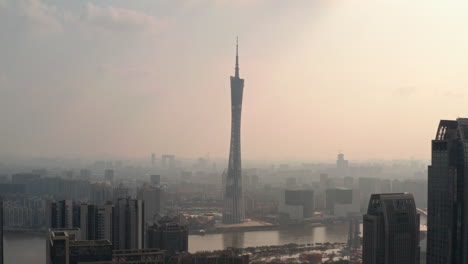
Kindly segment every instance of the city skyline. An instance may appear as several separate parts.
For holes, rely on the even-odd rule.
[[[341,150],[354,159],[396,159],[407,158],[428,159],[430,150],[426,143],[434,137],[430,128],[437,124],[435,120],[464,115],[464,88],[468,82],[461,69],[467,69],[467,38],[461,33],[468,21],[464,13],[468,4],[461,1],[446,3],[439,1],[361,1],[198,1],[152,1],[128,2],[76,1],[72,4],[51,0],[1,0],[0,5],[2,42],[0,70],[0,119],[2,123],[0,157],[31,156],[60,157],[117,156],[142,157],[150,153],[174,153],[179,156],[196,157],[210,153],[212,157],[224,157],[229,148],[225,143],[229,136],[226,77],[229,72],[230,52],[234,36],[240,35],[243,42],[243,73],[252,87],[243,106],[252,113],[244,119],[244,159],[300,159],[323,160]],[[381,140],[381,135],[389,131],[395,134],[388,140]],[[244,14],[241,23],[233,23],[238,13]],[[8,25],[18,25],[13,32]],[[317,129],[318,124],[327,129]]]
[[[49,264],[106,263],[198,264],[219,263],[254,264],[285,263],[386,264],[468,264],[468,120],[465,102],[468,98],[468,34],[468,1],[458,0],[292,0],[112,0],[0,0],[0,201],[0,262]]]

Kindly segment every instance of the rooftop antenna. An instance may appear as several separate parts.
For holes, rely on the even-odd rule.
[[[235,77],[238,78],[239,78],[239,66],[238,51],[238,37],[236,37],[236,58],[235,73]]]

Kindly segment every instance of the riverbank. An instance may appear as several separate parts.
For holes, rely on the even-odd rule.
[[[286,229],[292,228],[303,227],[319,227],[325,225],[322,223],[304,223],[306,222],[298,224],[282,225],[271,224],[267,225],[250,225],[246,226],[242,225],[224,225],[226,226],[221,225],[206,229],[207,230],[190,230],[188,234],[192,235],[219,234],[237,232],[243,232],[266,231],[270,231]]]

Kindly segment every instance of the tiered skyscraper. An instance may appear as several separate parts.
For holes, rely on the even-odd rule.
[[[464,118],[460,118],[456,120],[441,120],[439,124],[435,140],[432,141],[432,164],[428,169],[428,222],[427,245],[427,264],[468,264],[468,119]]]
[[[419,214],[417,214],[414,199],[412,194],[404,193],[391,193],[387,194],[372,194],[369,204],[367,213],[363,218],[363,246],[362,259],[364,264],[419,264],[420,247],[419,246]]]
[[[241,150],[241,140],[240,142],[241,124],[242,100],[243,96],[244,80],[239,77],[238,45],[236,45],[236,55],[235,76],[230,76],[231,88],[231,109],[232,113],[231,136],[228,170],[226,181],[226,188],[224,194],[223,224],[234,224],[243,222],[245,216],[242,189]]]

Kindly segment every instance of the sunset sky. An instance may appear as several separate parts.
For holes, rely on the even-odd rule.
[[[468,1],[464,0],[148,0],[85,0],[0,0],[0,157],[18,156],[73,157],[143,157],[155,154],[171,153],[184,157],[210,156],[228,158],[230,130],[230,95],[229,76],[234,74],[235,40],[239,35],[240,74],[245,81],[242,127],[242,154],[244,159],[283,159],[322,160],[334,159],[338,151],[343,151],[349,159],[426,159],[430,157],[430,140],[434,137],[439,120],[468,116]]]

